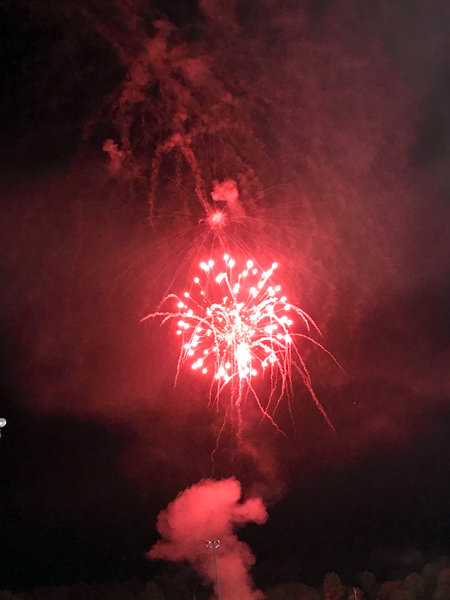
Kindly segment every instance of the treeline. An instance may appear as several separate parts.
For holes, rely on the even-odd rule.
[[[428,563],[419,571],[411,573],[405,577],[381,582],[370,572],[365,571],[358,576],[353,584],[345,585],[338,574],[331,572],[326,574],[321,587],[313,587],[297,582],[283,582],[263,590],[266,600],[446,600],[450,600],[450,557],[441,557],[435,562]],[[212,588],[203,582],[186,566],[173,567],[146,583],[135,580],[124,582],[115,581],[99,584],[90,584],[80,583],[70,586],[63,585],[39,587],[27,592],[20,590],[13,591],[0,590],[0,600],[206,600],[212,596]]]
[[[303,584],[296,583],[280,584],[266,590],[267,600],[411,600],[450,600],[450,558],[443,556],[436,561],[425,564],[422,570],[408,574],[405,578],[390,579],[383,582],[378,581],[373,573],[365,571],[358,576],[354,583],[345,586],[338,574],[331,572],[326,575],[321,589],[309,587]]]

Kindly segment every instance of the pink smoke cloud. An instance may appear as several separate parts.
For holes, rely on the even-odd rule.
[[[148,554],[149,558],[176,561],[187,560],[201,574],[214,584],[216,595],[220,592],[221,600],[253,600],[262,594],[254,588],[249,571],[254,562],[254,557],[249,547],[238,539],[234,531],[237,526],[242,526],[249,522],[261,524],[267,520],[268,515],[261,498],[257,497],[241,502],[241,485],[235,478],[217,481],[204,480],[182,492],[158,517],[157,528],[162,537],[151,549]],[[220,540],[220,547],[216,549],[208,548],[205,543],[209,540]],[[216,580],[216,560],[219,585]]]

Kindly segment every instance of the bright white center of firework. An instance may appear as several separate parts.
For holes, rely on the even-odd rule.
[[[211,223],[217,225],[223,222],[224,218],[224,214],[218,210],[211,215]]]
[[[251,363],[251,353],[250,348],[248,343],[244,342],[238,344],[236,348],[236,358],[238,370],[241,377],[247,375],[249,371],[249,367]]]

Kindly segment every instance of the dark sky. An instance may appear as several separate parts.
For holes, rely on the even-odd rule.
[[[210,456],[221,421],[203,400],[206,388],[188,373],[173,390],[176,350],[162,332],[139,324],[139,318],[158,301],[182,260],[192,234],[169,217],[166,230],[155,234],[148,225],[146,204],[122,202],[107,175],[100,143],[109,135],[103,132],[77,155],[82,124],[125,73],[108,44],[96,37],[85,39],[83,30],[68,36],[57,8],[36,15],[5,1],[0,7],[1,131],[0,152],[2,236],[1,251],[0,416],[9,420],[0,441],[0,589],[150,575],[154,568],[143,556],[156,539],[155,523],[158,512],[183,489],[212,474]],[[295,257],[298,291],[305,269],[316,283],[303,286],[302,306],[319,320],[322,307],[327,345],[347,371],[344,377],[322,357],[311,358],[315,389],[335,428],[333,433],[297,380],[293,408],[295,430],[284,405],[278,417],[286,438],[249,411],[247,436],[259,455],[259,472],[247,457],[231,455],[232,440],[227,429],[217,461],[217,475],[239,477],[246,491],[273,486],[267,524],[248,527],[243,534],[257,556],[256,578],[268,560],[279,564],[279,575],[317,584],[329,569],[350,577],[367,568],[383,575],[403,568],[408,571],[442,553],[450,554],[450,245],[450,177],[450,60],[447,36],[450,14],[446,1],[383,2],[359,4],[360,31],[369,26],[396,78],[396,85],[380,84],[387,114],[414,99],[411,123],[397,122],[389,132],[379,129],[392,147],[406,134],[406,162],[389,171],[378,155],[383,181],[356,173],[357,187],[369,195],[348,197],[348,205],[331,208],[334,188],[322,198],[312,173],[316,219],[313,231],[333,231],[336,238],[317,235],[326,250]],[[205,25],[198,7],[166,1],[151,7],[148,18],[165,12],[180,29],[183,43],[194,43]],[[320,1],[305,3],[308,27],[301,32],[320,47],[327,35],[340,37],[326,19],[337,3]],[[265,14],[265,4],[238,3],[237,15],[250,42]],[[378,131],[378,123],[368,107],[367,132]],[[357,126],[344,130],[350,147]],[[345,227],[332,222],[348,215]],[[370,63],[360,75],[377,71]],[[55,44],[68,54],[55,55]],[[263,218],[271,215],[269,200]],[[326,172],[332,182],[333,163]]]

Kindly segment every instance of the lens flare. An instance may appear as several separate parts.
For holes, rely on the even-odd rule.
[[[171,294],[165,297],[162,304],[173,303],[173,309],[149,314],[140,321],[161,316],[163,324],[172,319],[177,323],[176,334],[182,339],[176,378],[183,364],[211,380],[210,400],[217,402],[226,389],[230,389],[232,405],[238,406],[249,393],[254,397],[261,412],[274,423],[273,415],[283,398],[293,399],[293,367],[300,373],[304,384],[329,425],[334,428],[313,389],[311,379],[304,360],[295,342],[302,338],[308,340],[334,359],[325,347],[310,336],[313,331],[321,336],[319,328],[311,317],[303,310],[287,301],[287,297],[281,293],[281,285],[271,283],[278,265],[275,261],[268,270],[260,270],[252,260],[247,260],[241,271],[236,270],[236,261],[227,253],[221,259],[222,267],[216,272],[216,260],[201,261],[199,273],[193,280],[191,288],[179,295]],[[262,402],[254,388],[254,381],[267,377],[270,387],[266,401]]]

